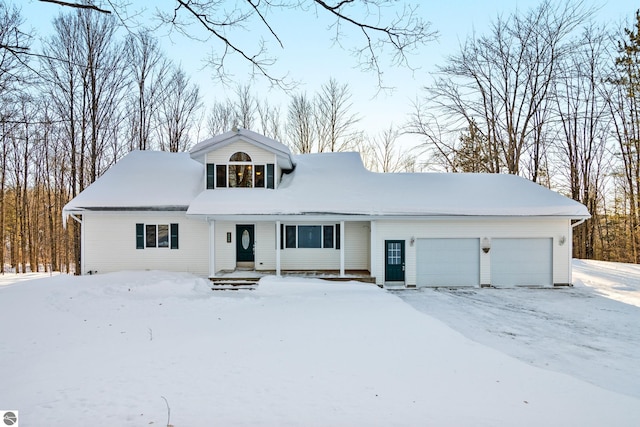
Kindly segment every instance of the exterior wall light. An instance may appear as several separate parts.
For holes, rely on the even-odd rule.
[[[410,240],[410,246],[414,246],[415,241],[415,237],[412,236]]]
[[[489,252],[491,247],[489,238],[485,237],[482,240],[481,244],[481,248],[482,250],[485,254]]]
[[[566,237],[564,235],[559,238],[559,245],[562,246],[564,245],[566,241]]]

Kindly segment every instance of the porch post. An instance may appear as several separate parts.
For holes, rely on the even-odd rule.
[[[345,221],[340,221],[340,243],[341,241],[340,250],[340,277],[344,277],[345,275],[345,243],[346,245],[345,238]]]
[[[215,220],[209,220],[209,277],[214,277],[216,272],[215,261]]]
[[[281,221],[277,219],[276,224],[276,276],[280,277],[281,275],[281,238],[282,240],[281,231]]]

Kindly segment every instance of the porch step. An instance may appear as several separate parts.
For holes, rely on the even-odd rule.
[[[234,290],[247,289],[252,290],[256,288],[259,278],[231,278],[219,277],[217,278],[210,278],[212,290]]]

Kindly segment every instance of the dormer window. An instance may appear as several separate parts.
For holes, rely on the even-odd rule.
[[[227,164],[216,164],[214,169],[214,164],[207,164],[207,189],[220,188],[266,188],[274,188],[274,164],[254,164],[250,155],[244,152],[237,152],[230,156]]]
[[[249,155],[243,152],[236,152],[230,157],[228,167],[228,187],[233,188],[249,188],[253,187],[254,177],[254,169]]]

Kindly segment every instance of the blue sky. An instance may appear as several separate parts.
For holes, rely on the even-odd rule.
[[[354,69],[356,61],[344,50],[333,44],[325,23],[321,22],[312,14],[295,11],[274,15],[271,23],[283,42],[285,49],[275,46],[275,40],[267,38],[272,54],[278,57],[278,63],[273,69],[275,74],[286,73],[301,83],[298,89],[312,95],[331,77],[348,84],[352,94],[353,108],[362,118],[360,125],[371,137],[388,128],[390,124],[403,125],[411,108],[411,102],[420,96],[422,87],[429,83],[431,73],[437,65],[441,65],[445,56],[457,52],[459,44],[473,31],[479,34],[486,33],[489,25],[499,15],[508,15],[517,9],[526,10],[539,4],[540,0],[492,0],[488,1],[466,0],[439,1],[429,0],[420,2],[419,13],[432,24],[432,29],[439,32],[438,40],[430,43],[411,59],[412,65],[418,68],[415,72],[385,64],[385,83],[396,88],[392,93],[378,93],[375,75]],[[168,57],[181,64],[194,81],[199,84],[205,105],[211,105],[214,100],[232,96],[232,88],[225,88],[210,78],[211,74],[202,61],[210,49],[221,46],[212,42],[205,44],[186,39],[176,34],[167,34],[166,28],[156,32]],[[50,21],[61,12],[66,12],[70,9],[33,0],[15,1],[22,8],[27,26],[33,27],[41,37],[50,30]],[[596,21],[617,23],[630,20],[639,5],[631,0],[586,1],[600,8],[596,15]],[[280,106],[286,115],[287,95],[278,90],[270,89],[264,80],[256,80],[252,85],[258,98]],[[232,59],[229,69],[239,83],[249,84],[247,63]],[[240,41],[248,46],[256,45],[256,30],[243,30],[236,33]],[[167,10],[171,10],[172,0],[158,0],[152,4]],[[132,0],[135,9],[150,3],[138,0]],[[349,45],[350,39],[346,38],[345,45]]]

